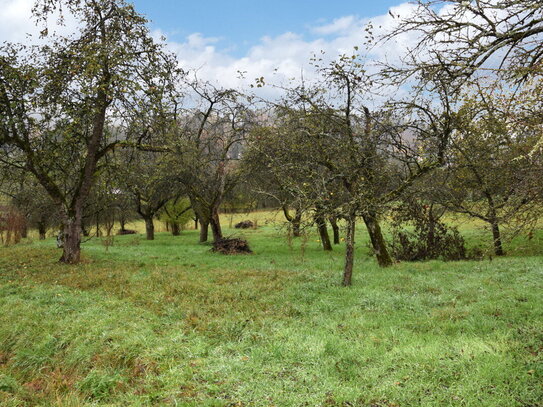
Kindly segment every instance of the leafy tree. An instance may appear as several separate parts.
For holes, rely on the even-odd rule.
[[[446,206],[442,204],[442,198],[446,189],[448,173],[446,168],[441,167],[418,179],[410,188],[400,195],[391,212],[392,230],[391,248],[395,258],[402,261],[412,261],[433,259],[452,260],[461,260],[467,258],[464,240],[457,229],[444,220],[444,216],[449,213]]]
[[[513,95],[494,85],[490,90],[479,87],[477,92],[468,96],[457,114],[455,131],[452,138],[447,169],[449,174],[448,187],[443,193],[442,202],[454,211],[474,217],[488,223],[492,232],[495,255],[504,255],[503,242],[500,226],[506,223],[515,228],[534,222],[538,214],[538,205],[541,195],[541,185],[537,180],[541,171],[540,154],[530,155],[540,135],[518,122],[515,112],[522,108],[522,99],[517,92]]]
[[[364,73],[363,61],[356,55],[348,56],[344,55],[329,65],[317,68],[321,79],[315,84],[304,83],[291,89],[279,106],[279,123],[275,128],[279,135],[267,141],[273,148],[261,151],[266,154],[268,164],[283,187],[303,202],[302,206],[330,216],[343,218],[346,222],[346,252],[343,285],[351,285],[354,258],[356,220],[359,216],[364,220],[379,264],[384,267],[393,264],[380,225],[380,216],[388,204],[417,178],[435,168],[443,154],[442,150],[446,133],[419,128],[413,124],[403,123],[391,112],[370,108],[369,78]],[[427,147],[425,156],[419,155],[417,145],[424,143]],[[409,129],[413,134],[410,141],[405,135]]]
[[[297,143],[295,129],[288,127],[288,122],[279,117],[273,125],[263,124],[253,129],[248,136],[246,149],[243,154],[242,171],[247,182],[256,194],[272,200],[282,211],[289,226],[289,232],[295,237],[301,236],[302,218],[304,213],[307,209],[297,187],[305,182],[303,173],[292,165],[305,151]]]
[[[154,219],[169,201],[179,195],[179,186],[175,183],[170,162],[164,159],[163,153],[152,152],[135,149],[125,149],[116,154],[117,160],[117,171],[119,175],[118,189],[124,193],[130,195],[136,211],[145,222],[147,240],[154,240]]]
[[[33,47],[20,44],[4,44],[0,50],[0,144],[4,160],[12,165],[29,171],[40,183],[60,209],[65,241],[61,261],[68,263],[79,263],[83,209],[99,171],[102,159],[118,145],[132,138],[141,140],[147,132],[140,126],[136,128],[138,134],[132,134],[133,128],[129,126],[143,106],[153,111],[162,107],[163,89],[167,83],[176,63],[152,39],[146,26],[147,21],[123,0],[38,0],[33,10],[37,22],[47,21],[53,12],[62,9],[76,18],[78,31],[70,36],[50,35],[46,45]],[[48,35],[46,28],[41,35]]]
[[[175,134],[171,139],[170,150],[173,162],[177,169],[176,179],[182,187],[182,192],[188,196],[193,210],[200,223],[200,242],[206,242],[208,238],[208,230],[211,225],[214,242],[222,239],[222,231],[219,216],[219,209],[227,193],[239,182],[240,174],[236,169],[242,143],[252,122],[252,115],[243,102],[241,95],[234,90],[216,88],[210,84],[191,80],[189,84],[195,99],[195,107],[180,113],[177,118],[178,125]]]
[[[31,175],[22,170],[9,166],[0,166],[0,172],[3,176],[0,180],[0,196],[6,197],[8,202],[23,216],[24,223],[21,237],[26,238],[28,228],[37,228],[40,240],[45,239],[47,230],[53,227],[57,228],[60,223],[57,207],[43,188]]]
[[[180,197],[176,197],[165,204],[162,209],[159,216],[160,220],[166,223],[171,229],[172,235],[178,236],[186,224],[194,218],[194,213],[188,199]]]

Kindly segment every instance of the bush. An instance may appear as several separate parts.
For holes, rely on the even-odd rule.
[[[466,258],[465,241],[456,228],[445,225],[440,219],[444,213],[443,209],[437,208],[432,204],[426,204],[415,201],[407,201],[395,210],[393,217],[393,227],[391,247],[392,253],[397,260],[410,261],[416,261],[433,259],[452,260],[461,260]],[[412,226],[412,231],[405,229]]]

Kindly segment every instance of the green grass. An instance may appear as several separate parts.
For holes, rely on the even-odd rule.
[[[256,254],[245,256],[224,256],[211,253],[208,245],[197,245],[197,232],[189,229],[178,238],[160,232],[152,243],[139,236],[119,236],[107,251],[98,238],[84,244],[84,263],[77,266],[60,265],[53,239],[0,249],[0,406],[360,406],[369,407],[414,406],[543,406],[543,234],[538,234],[530,241],[520,238],[508,245],[509,257],[484,261],[403,263],[381,270],[368,254],[366,233],[360,231],[353,288],[341,288],[342,248],[324,254],[315,236],[292,244],[271,225],[264,226],[267,214],[257,214],[260,229],[236,232],[249,240]],[[464,225],[469,244],[479,244],[484,233]]]

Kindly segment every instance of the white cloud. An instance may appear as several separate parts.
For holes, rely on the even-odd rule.
[[[312,55],[324,53],[324,59],[331,60],[342,54],[351,54],[356,45],[364,50],[365,33],[364,28],[371,19],[376,37],[392,29],[399,20],[388,13],[370,18],[362,18],[354,16],[345,16],[334,20],[328,24],[322,24],[308,29],[313,38],[308,39],[301,33],[287,32],[274,37],[264,36],[242,56],[235,58],[219,48],[218,38],[207,38],[199,34],[194,34],[186,38],[184,42],[167,41],[168,47],[176,53],[182,67],[188,69],[198,69],[198,76],[226,87],[243,87],[253,83],[255,78],[264,77],[267,83],[283,84],[290,79],[299,78],[303,74],[305,78],[311,78],[315,72],[309,62]],[[371,48],[368,52],[368,61],[379,60],[398,61],[400,56],[409,46],[413,46],[416,39],[411,35],[404,35],[386,44]],[[391,9],[393,15],[404,17],[413,11],[413,5],[405,3]],[[274,89],[266,88],[259,93],[266,96],[272,96],[278,94]],[[239,72],[243,72],[245,79],[240,79]]]
[[[0,41],[2,42],[6,41],[17,42],[25,41],[27,32],[28,33],[36,34],[38,32],[37,28],[30,17],[33,0],[0,0],[0,10],[3,10],[0,14]]]
[[[334,19],[332,23],[319,26],[313,28],[312,31],[317,34],[323,35],[340,34],[344,34],[357,28],[357,24],[358,22],[356,16],[347,16],[335,19]]]
[[[327,23],[309,27],[306,38],[303,33],[287,32],[274,37],[264,36],[242,56],[236,57],[229,54],[229,50],[220,48],[220,38],[206,36],[200,33],[193,33],[180,42],[166,40],[169,49],[177,54],[181,67],[188,69],[196,69],[200,78],[211,81],[226,87],[246,87],[257,78],[264,77],[267,83],[283,84],[290,79],[299,78],[303,74],[305,78],[310,78],[315,73],[308,60],[314,55],[324,51],[324,58],[330,60],[341,54],[351,54],[355,46],[363,47],[365,33],[364,28],[368,21],[372,21],[376,35],[386,32],[399,21],[387,13],[369,18],[362,18],[355,16],[344,16]],[[30,11],[34,0],[0,0],[0,7],[3,11],[0,15],[0,40],[15,41],[27,41],[26,32],[37,36],[41,27],[36,27],[30,16]],[[396,60],[406,47],[413,44],[413,37],[405,34],[394,41],[370,50],[367,58],[377,60]],[[393,14],[404,17],[413,11],[413,5],[405,3],[391,9]],[[271,96],[278,94],[274,89],[267,87],[260,94]],[[163,32],[157,30],[152,33],[155,38],[168,37]],[[68,24],[63,30],[73,28],[74,24]],[[240,80],[240,71],[245,78]]]
[[[36,43],[40,41],[39,36],[44,27],[41,23],[37,25],[31,13],[35,0],[0,0],[0,39],[0,43],[6,42]],[[55,13],[48,21],[47,27],[50,33],[56,32],[61,33],[68,33],[72,32],[76,26],[76,21],[70,14],[65,11],[64,18],[64,22],[62,26],[56,24],[58,20],[58,13]]]

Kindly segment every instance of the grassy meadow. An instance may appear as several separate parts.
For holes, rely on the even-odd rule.
[[[116,236],[110,248],[96,238],[84,243],[84,263],[73,267],[56,263],[60,255],[53,238],[38,242],[34,237],[17,246],[0,249],[0,407],[39,406],[329,406],[394,407],[416,406],[543,407],[543,232],[529,240],[521,236],[505,246],[509,256],[478,261],[401,263],[382,270],[368,253],[368,236],[360,225],[353,287],[340,287],[344,248],[337,245],[332,253],[322,252],[316,234],[289,242],[270,213],[222,216],[226,234],[248,238],[254,255],[227,256],[211,253],[209,245],[199,245],[196,230],[186,230],[178,238],[161,231],[155,241],[146,241],[143,235]],[[470,246],[489,244],[487,233],[471,222],[464,222],[461,227]],[[229,226],[242,218],[258,220],[258,230],[236,231]],[[142,224],[130,225],[143,233]]]

